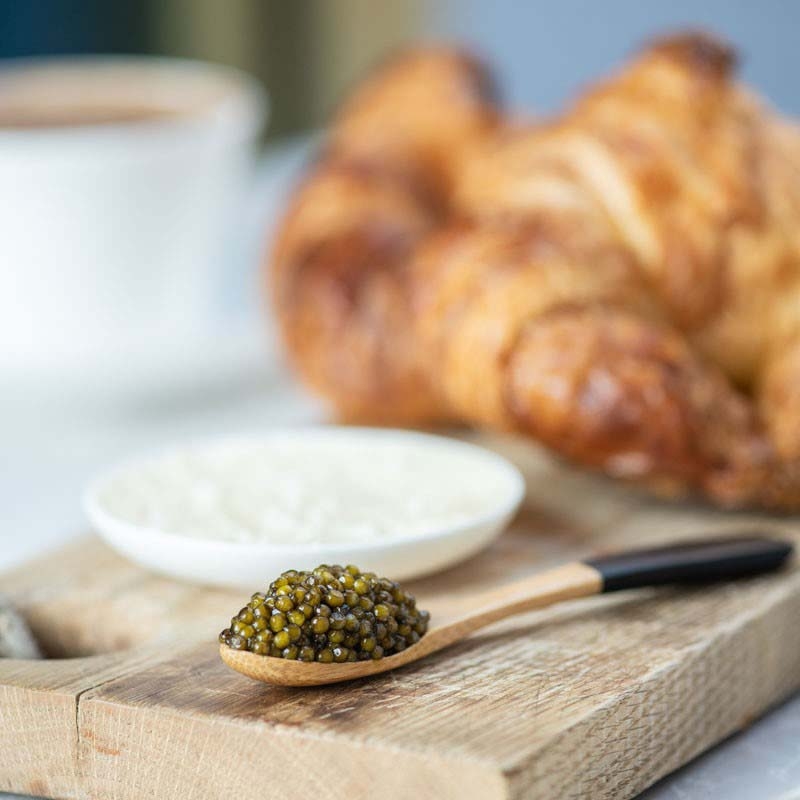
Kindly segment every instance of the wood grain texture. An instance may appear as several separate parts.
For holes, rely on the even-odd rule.
[[[744,725],[800,687],[800,569],[709,588],[646,590],[579,600],[508,619],[446,650],[400,670],[350,684],[304,689],[269,687],[232,672],[218,659],[216,635],[244,599],[239,595],[180,584],[148,574],[122,560],[91,538],[0,579],[0,587],[20,606],[52,654],[82,656],[44,662],[0,661],[0,789],[72,798],[211,798],[236,793],[241,798],[325,796],[333,775],[337,790],[355,798],[497,798],[628,798]],[[484,556],[410,586],[436,622],[457,617],[477,587],[498,586],[568,560],[611,549],[659,544],[681,537],[727,532],[779,532],[799,543],[796,519],[662,504],[602,480],[557,467],[528,445],[510,439],[476,439],[502,450],[522,467],[530,483],[526,505],[513,527]],[[287,778],[279,787],[267,784],[270,766],[279,764]],[[164,645],[164,635],[178,631],[181,640]]]

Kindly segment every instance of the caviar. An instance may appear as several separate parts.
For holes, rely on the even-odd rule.
[[[328,663],[339,663],[382,658],[399,652],[418,641],[428,630],[429,612],[417,609],[415,599],[394,582],[371,573],[362,573],[356,566],[320,565],[311,572],[289,570],[272,582],[266,593],[256,593],[231,621],[230,627],[220,632],[219,641],[234,649],[281,658]]]

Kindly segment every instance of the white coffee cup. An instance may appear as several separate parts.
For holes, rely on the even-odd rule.
[[[0,69],[0,374],[74,374],[196,339],[207,322],[233,211],[248,177],[256,139],[265,118],[266,98],[256,82],[246,75],[219,65],[159,58],[86,57],[69,59],[20,61]]]

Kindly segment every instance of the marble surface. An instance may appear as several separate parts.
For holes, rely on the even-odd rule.
[[[239,263],[231,267],[230,280],[237,282],[208,337],[191,352],[161,352],[138,377],[132,365],[119,365],[119,375],[103,375],[94,386],[66,387],[37,380],[17,381],[0,393],[0,571],[86,531],[79,497],[91,475],[134,453],[201,436],[260,431],[274,426],[300,423],[321,418],[322,410],[293,384],[281,363],[269,327],[256,317],[257,302],[242,290],[244,276],[252,272],[253,256],[263,240],[261,230],[275,219],[287,187],[303,156],[302,146],[276,149],[265,159],[256,192],[256,200],[247,216]],[[799,696],[644,793],[641,800],[671,800],[724,798],[728,800],[800,800],[800,700]],[[136,389],[113,392],[114,385]]]

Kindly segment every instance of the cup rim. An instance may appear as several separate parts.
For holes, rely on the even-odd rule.
[[[269,116],[269,99],[266,91],[258,80],[246,72],[235,67],[210,61],[156,55],[80,54],[61,56],[40,56],[11,58],[0,63],[0,81],[28,71],[42,71],[70,69],[93,71],[107,69],[142,71],[143,77],[161,72],[179,81],[182,75],[199,80],[212,79],[227,87],[218,96],[198,105],[197,109],[169,115],[95,123],[9,128],[0,127],[0,147],[7,145],[28,148],[47,146],[57,141],[59,147],[70,146],[113,147],[122,143],[128,148],[130,137],[135,136],[139,144],[148,139],[159,143],[177,139],[184,140],[187,134],[203,135],[234,142],[255,137]]]

